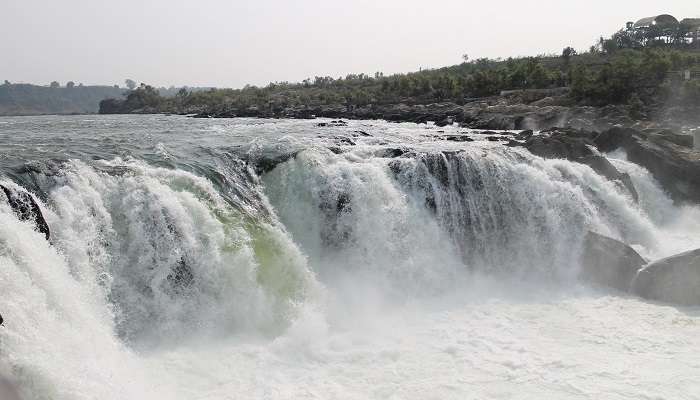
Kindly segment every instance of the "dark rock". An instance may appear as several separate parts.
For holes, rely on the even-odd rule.
[[[269,154],[250,156],[247,163],[251,166],[258,176],[271,171],[278,165],[291,159],[295,157],[298,151],[292,151],[279,154]]]
[[[700,248],[654,262],[639,271],[633,285],[633,292],[643,298],[688,306],[700,306]]]
[[[580,277],[585,280],[598,285],[611,287],[623,291],[629,291],[636,274],[647,262],[631,247],[617,240],[589,231],[585,236],[582,255]]]
[[[387,149],[382,149],[377,156],[383,158],[394,158],[399,157],[407,153],[408,151],[407,149],[401,148],[385,148]]]
[[[512,139],[511,139],[506,143],[504,143],[505,146],[512,147],[518,147],[523,145],[523,143],[517,141]]]
[[[194,281],[194,275],[192,271],[190,266],[186,262],[184,257],[181,257],[166,278],[171,285],[173,289],[177,292],[192,285]]]
[[[465,135],[447,135],[442,137],[443,139],[447,141],[460,142],[472,142],[475,140]]]
[[[191,115],[190,118],[213,118],[213,115],[212,115],[208,113],[196,113],[198,114]]]
[[[340,147],[336,146],[331,146],[327,148],[331,151],[331,152],[335,154],[339,154],[343,153],[342,149]]]
[[[360,136],[371,137],[372,135],[366,132],[361,130],[356,130],[358,131],[353,131],[356,133],[360,135]]]
[[[450,125],[452,125],[454,121],[452,117],[448,117],[441,120],[435,122],[435,125],[439,127],[444,127]]]
[[[616,181],[626,189],[634,200],[638,201],[638,194],[628,174],[619,172],[605,157],[599,154],[592,149],[594,143],[589,138],[594,134],[587,132],[583,132],[575,130],[551,130],[544,131],[539,135],[533,136],[526,141],[523,146],[532,153],[544,158],[561,158],[588,165],[597,173],[612,181]]]
[[[594,140],[600,151],[608,152],[621,148],[625,150],[628,160],[648,169],[675,201],[700,203],[700,152],[682,144],[684,139],[680,139],[674,134],[644,133],[628,128],[613,128],[599,134]]]
[[[355,146],[356,144],[351,138],[345,137],[336,137],[336,139],[340,145],[344,145]]]
[[[525,140],[533,136],[533,131],[531,130],[525,130],[523,131],[522,131],[515,136],[515,139],[520,140]]]
[[[24,191],[13,190],[4,185],[0,185],[0,189],[5,193],[5,197],[7,197],[7,202],[20,220],[23,221],[33,221],[38,231],[46,235],[46,240],[48,240],[51,235],[49,228],[49,224],[47,224],[43,214],[41,213],[41,209],[32,195]]]
[[[4,193],[10,206],[18,218],[23,221],[31,220],[35,225],[38,231],[44,234],[48,241],[50,237],[50,232],[49,227],[43,215],[39,206],[32,196],[27,192],[14,190],[0,184],[0,188]]]

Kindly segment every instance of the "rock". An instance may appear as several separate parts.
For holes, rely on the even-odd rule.
[[[534,134],[532,130],[524,130],[517,134],[515,137],[516,140],[525,140],[533,136],[533,134]]]
[[[293,151],[276,154],[266,154],[251,156],[248,157],[247,163],[251,165],[256,174],[259,176],[273,170],[278,165],[296,157],[298,151]]]
[[[454,119],[451,117],[447,117],[443,119],[435,122],[435,125],[439,127],[443,127],[446,126],[451,125],[454,123]]]
[[[594,143],[590,139],[594,133],[569,129],[562,130],[553,129],[546,131],[542,131],[540,135],[530,137],[523,145],[532,153],[544,158],[561,158],[588,165],[597,173],[612,181],[616,181],[627,190],[636,203],[638,199],[638,194],[628,174],[619,172],[605,157],[592,150]]]
[[[212,115],[208,113],[198,113],[194,115],[189,116],[192,118],[213,118],[213,115]]]
[[[608,152],[620,148],[624,149],[629,160],[646,168],[652,174],[675,201],[696,203],[700,202],[700,152],[686,146],[684,137],[679,139],[679,135],[664,133],[645,133],[629,128],[613,128],[599,134],[595,139],[595,143],[600,151]]]
[[[643,298],[688,306],[700,306],[700,248],[657,261],[650,264],[639,272],[633,284],[633,293]]]
[[[386,148],[379,151],[376,156],[382,158],[394,158],[402,156],[408,152],[408,150],[404,148]]]
[[[19,219],[23,221],[31,220],[35,225],[38,231],[44,234],[48,241],[50,238],[50,232],[49,227],[43,215],[39,206],[33,197],[28,192],[15,190],[1,184],[0,187],[4,193],[10,206]]]
[[[460,142],[472,142],[475,140],[465,135],[447,135],[442,137],[443,139],[447,141]]]
[[[614,239],[589,231],[585,236],[582,255],[580,277],[585,280],[598,285],[611,287],[626,292],[630,290],[634,279],[638,271],[647,263],[636,251],[626,244]]]

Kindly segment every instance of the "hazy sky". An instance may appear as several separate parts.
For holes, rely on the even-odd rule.
[[[343,76],[349,73],[404,72],[459,63],[464,52],[472,58],[558,53],[567,45],[586,50],[600,34],[612,34],[627,21],[662,13],[669,13],[678,17],[700,17],[699,0],[587,0],[504,1],[412,0],[260,0],[254,1],[226,0],[0,0],[0,80],[46,84],[55,79],[64,84],[68,80],[90,84],[122,84],[125,78],[157,85],[222,86],[239,87],[247,83],[265,84],[271,81],[296,81],[315,76]]]

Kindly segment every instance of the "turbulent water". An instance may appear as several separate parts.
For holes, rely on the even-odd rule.
[[[0,193],[0,312],[6,321],[0,329],[0,374],[18,389],[23,399],[472,399],[700,399],[700,310],[657,304],[581,282],[578,277],[582,238],[589,229],[625,241],[650,260],[700,247],[700,207],[674,205],[647,170],[626,161],[623,153],[607,155],[618,169],[630,174],[640,198],[636,203],[624,189],[583,165],[561,160],[545,160],[471,132],[473,143],[440,140],[463,129],[356,121],[344,126],[317,126],[318,121],[256,120],[196,120],[173,116],[49,117],[0,118],[0,184],[17,191],[27,191],[36,199],[52,232],[49,242],[30,220],[20,221]]]

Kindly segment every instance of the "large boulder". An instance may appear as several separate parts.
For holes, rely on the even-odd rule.
[[[594,143],[592,139],[595,133],[570,129],[553,129],[543,132],[539,135],[528,138],[523,146],[536,155],[545,158],[561,158],[588,165],[598,174],[618,184],[626,189],[634,200],[638,201],[638,194],[628,174],[619,172],[605,157],[594,150]]]
[[[633,293],[644,298],[682,305],[691,306],[700,306],[700,248],[657,261],[650,264],[639,272],[633,284]]]
[[[611,287],[623,291],[629,291],[637,272],[647,263],[634,249],[622,242],[593,232],[588,232],[584,238],[580,277],[585,280],[598,285]]]
[[[648,169],[675,201],[696,203],[700,202],[700,152],[687,145],[690,141],[686,137],[669,132],[642,132],[629,128],[613,128],[599,134],[594,141],[600,151],[608,152],[621,148],[625,150],[629,161],[640,165]]]

